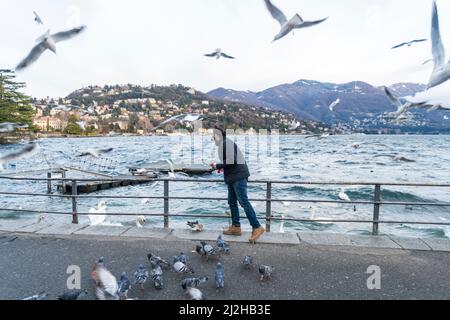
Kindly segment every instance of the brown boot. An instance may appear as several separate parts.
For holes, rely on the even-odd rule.
[[[252,235],[249,240],[250,243],[256,243],[257,240],[265,233],[265,229],[263,227],[259,227],[259,228],[253,230]]]
[[[242,234],[241,227],[235,226],[230,226],[229,229],[223,231],[224,236],[225,235],[236,236],[241,236]]]

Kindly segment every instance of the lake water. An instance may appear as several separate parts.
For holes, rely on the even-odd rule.
[[[237,142],[246,155],[252,176],[250,180],[278,180],[376,182],[450,184],[450,136],[381,136],[349,135],[345,136],[332,136],[321,140],[314,138],[306,139],[300,136],[263,136],[237,137]],[[130,166],[170,159],[177,163],[211,163],[217,161],[216,148],[209,136],[189,137],[126,137],[55,139],[40,140],[41,151],[34,156],[6,166],[6,172],[19,172],[46,168],[50,165],[71,165],[112,174],[126,174]],[[323,204],[277,202],[272,205],[274,215],[280,217],[297,218],[372,220],[373,205]],[[288,199],[339,200],[338,195],[343,190],[353,201],[373,201],[374,186],[352,186],[344,188],[330,185],[318,186],[274,185],[273,198]],[[450,207],[414,206],[381,206],[381,220],[440,222],[450,222]],[[450,202],[450,188],[396,187],[383,186],[381,200],[397,202]],[[31,210],[71,211],[70,199],[35,197],[16,197],[0,195],[0,208]],[[341,232],[345,233],[368,234],[373,227],[369,224],[343,223],[328,224],[307,222],[284,222],[285,232],[306,231]],[[172,214],[222,214],[229,209],[226,201],[170,200],[170,210]],[[391,225],[381,224],[380,233],[412,237],[450,237],[450,226],[412,225]],[[225,183],[174,183],[170,185],[171,196],[227,197]],[[106,199],[109,212],[150,214],[163,213],[163,200],[150,200],[146,203],[136,199]],[[94,195],[163,196],[163,185],[150,183],[146,185],[125,187],[98,192]],[[46,193],[46,182],[23,182],[2,180],[0,191]],[[74,157],[80,152],[90,148],[114,148],[113,152],[97,160]],[[249,190],[250,198],[266,198],[265,184],[251,184]],[[0,212],[0,218],[36,219],[34,213]],[[226,220],[200,219],[208,229],[219,229],[228,225]],[[87,212],[101,199],[81,199],[78,206],[79,212]],[[113,216],[109,221],[126,225],[134,225],[134,217]],[[186,219],[171,217],[170,227],[186,228]],[[163,217],[151,217],[146,227],[163,227]],[[264,217],[266,208],[264,202],[253,202],[257,213]],[[51,215],[46,220],[70,221],[72,217]],[[217,173],[192,179],[221,179],[221,175]],[[21,146],[1,146],[0,155]],[[272,231],[280,230],[280,222],[273,222]],[[350,145],[361,142],[360,148],[355,149]],[[248,221],[242,220],[244,229],[248,229]],[[81,217],[79,222],[88,222],[88,217]]]

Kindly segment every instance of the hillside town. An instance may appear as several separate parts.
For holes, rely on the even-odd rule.
[[[129,85],[122,86],[91,86],[76,91],[64,98],[31,99],[31,103],[36,112],[33,121],[34,127],[40,132],[50,134],[91,135],[107,135],[126,134],[149,135],[171,135],[184,127],[175,121],[166,125],[158,127],[163,121],[181,114],[198,114],[206,117],[201,126],[197,125],[193,130],[200,134],[206,134],[215,122],[220,122],[230,129],[238,129],[245,133],[251,135],[262,129],[273,130],[278,130],[282,133],[293,133],[302,134],[326,132],[331,130],[328,126],[311,121],[297,121],[293,115],[289,113],[237,103],[224,102],[207,96],[191,88],[175,85],[164,87],[155,86],[145,87]],[[292,123],[299,123],[293,128]]]

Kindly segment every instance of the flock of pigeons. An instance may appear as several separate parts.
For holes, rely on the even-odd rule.
[[[139,265],[133,275],[131,280],[125,271],[121,273],[119,280],[111,273],[105,265],[105,260],[102,256],[95,264],[91,272],[91,277],[94,282],[94,289],[96,300],[135,300],[129,298],[128,295],[132,285],[137,286],[144,293],[145,287],[150,282],[157,291],[165,289],[164,270],[172,269],[175,273],[177,277],[181,277],[180,283],[184,296],[191,300],[204,300],[203,292],[198,288],[209,281],[209,277],[195,277],[191,276],[196,273],[189,262],[191,258],[186,254],[182,252],[178,255],[173,257],[172,263],[165,259],[151,253],[146,256],[149,264],[149,269],[143,264]],[[214,246],[205,242],[200,242],[192,252],[197,254],[205,261],[215,260],[216,264],[214,275],[214,285],[217,290],[225,288],[225,269],[222,263],[222,255],[231,255],[231,250],[230,245],[219,236]],[[73,290],[64,293],[57,298],[60,300],[77,300],[81,297],[88,295],[87,290]],[[261,281],[270,280],[275,269],[271,266],[263,265],[258,265],[258,273]],[[244,270],[251,270],[254,265],[254,258],[246,254],[241,263]],[[47,299],[49,295],[45,291],[29,297],[22,300],[42,300]]]

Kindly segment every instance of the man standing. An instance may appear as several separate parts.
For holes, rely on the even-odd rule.
[[[248,198],[247,191],[247,185],[250,175],[248,167],[242,153],[234,142],[226,138],[226,132],[217,126],[215,126],[213,135],[214,141],[218,149],[220,164],[212,164],[212,167],[217,170],[223,170],[225,181],[228,187],[228,201],[232,216],[232,224],[229,229],[224,231],[225,235],[239,236],[242,234],[240,221],[240,217],[238,203],[242,206],[249,221],[253,229],[252,235],[249,240],[253,244],[264,234],[265,230],[260,224],[256,216],[256,214]]]

